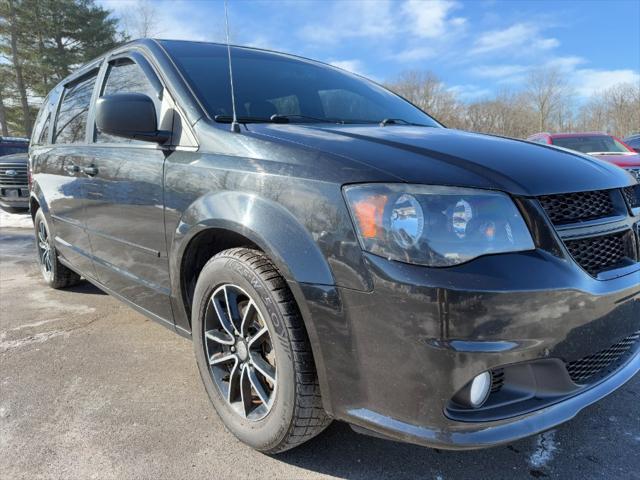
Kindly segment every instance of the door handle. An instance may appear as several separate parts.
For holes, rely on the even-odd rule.
[[[76,173],[80,171],[80,167],[78,165],[72,164],[68,164],[70,165],[66,165],[65,168],[68,173]]]
[[[94,176],[98,174],[98,168],[94,166],[87,166],[89,167],[85,167],[82,169],[83,173],[84,173],[89,176]]]

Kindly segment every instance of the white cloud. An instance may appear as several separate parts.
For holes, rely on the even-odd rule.
[[[492,90],[488,88],[480,87],[476,85],[472,84],[465,84],[461,85],[454,85],[446,89],[453,93],[458,98],[463,101],[471,101],[476,100],[480,98],[489,96],[492,94]]]
[[[402,11],[408,19],[411,32],[418,37],[429,38],[433,38],[438,37],[447,33],[449,23],[459,26],[465,24],[465,19],[459,17],[449,21],[448,17],[450,12],[458,7],[457,2],[445,0],[433,0],[429,1],[417,0],[407,0],[402,7]]]
[[[499,79],[507,77],[511,77],[517,75],[521,75],[529,70],[529,67],[521,65],[507,65],[484,65],[472,68],[470,73],[478,77],[494,79]]]
[[[350,72],[359,74],[360,75],[365,75],[362,73],[363,69],[363,65],[361,61],[356,59],[351,60],[334,60],[327,62],[334,66]]]
[[[318,12],[321,21],[314,23],[310,23],[302,27],[299,32],[300,37],[307,41],[318,43],[335,43],[346,38],[385,36],[391,34],[396,30],[393,20],[390,0],[384,0],[370,1],[342,2],[336,3],[329,12]]]
[[[413,62],[422,60],[426,60],[432,58],[436,56],[438,52],[436,49],[431,46],[423,46],[417,47],[409,48],[400,52],[394,55],[394,60],[402,62]]]
[[[525,49],[524,53],[529,53],[536,51],[553,49],[561,44],[556,38],[544,38],[539,35],[539,27],[532,24],[518,23],[502,30],[495,30],[486,32],[479,36],[470,52],[473,54],[499,53],[520,54],[524,51],[519,48]]]
[[[183,1],[158,0],[153,3],[155,7],[154,12],[157,27],[152,33],[152,37],[180,40],[209,41],[224,42],[224,31],[222,21],[207,22],[206,29],[198,22],[193,20],[192,6]],[[123,19],[126,27],[128,18],[136,15],[136,9],[140,7],[138,0],[99,0],[98,2],[102,7],[112,11],[116,17]],[[126,32],[133,36],[134,32]]]
[[[631,69],[612,70],[578,69],[572,75],[572,82],[578,95],[585,97],[607,89],[617,84],[624,83],[631,83],[640,84],[640,73]]]
[[[544,66],[551,68],[555,68],[565,73],[571,72],[577,68],[577,66],[586,62],[584,58],[576,56],[565,56],[563,57],[553,57],[544,63]]]

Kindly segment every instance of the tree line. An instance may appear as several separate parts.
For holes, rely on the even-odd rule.
[[[0,0],[0,122],[2,126],[2,134],[30,135],[37,108],[50,89],[77,67],[124,41],[126,37],[119,29],[118,20],[112,17],[110,11],[99,6],[92,0]]]
[[[97,5],[94,0],[0,0],[0,135],[30,135],[37,110],[48,91],[78,66],[127,40],[129,36],[148,37],[158,33],[158,22],[149,0],[141,0],[130,14],[123,18],[115,18],[110,11]],[[520,138],[542,131],[605,131],[621,137],[640,130],[640,84],[621,84],[593,94],[588,100],[580,102],[561,71],[547,68],[531,71],[523,88],[516,90],[503,90],[493,96],[466,103],[431,71],[407,71],[386,83],[387,87],[404,97],[449,127]]]
[[[504,90],[493,96],[465,103],[433,73],[428,71],[407,71],[384,85],[407,99],[449,127],[524,139],[533,133],[544,132],[601,131],[622,137],[640,131],[640,84],[621,83],[594,93],[588,99],[579,99],[562,71],[552,68],[542,68],[531,71],[521,90]]]

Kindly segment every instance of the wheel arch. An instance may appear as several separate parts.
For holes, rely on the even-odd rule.
[[[35,215],[38,209],[42,209],[46,216],[49,217],[49,209],[43,194],[37,182],[34,181],[31,186],[29,198],[29,206],[30,212],[32,219],[35,219]]]
[[[176,323],[190,322],[190,311],[189,284],[183,280],[192,273],[191,268],[201,269],[204,264],[199,251],[203,251],[208,258],[225,249],[242,246],[247,246],[261,250],[269,257],[288,282],[334,285],[334,279],[329,264],[310,234],[298,220],[281,205],[267,199],[243,192],[226,191],[206,195],[198,199],[185,210],[174,232],[169,256],[174,296],[181,301],[184,311],[176,313]]]

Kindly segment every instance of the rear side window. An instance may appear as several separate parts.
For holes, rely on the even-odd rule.
[[[50,97],[47,95],[40,109],[34,125],[31,141],[31,145],[38,145],[46,143],[48,138],[49,123],[51,107],[50,102]]]
[[[156,112],[158,108],[157,95],[156,91],[144,72],[138,64],[129,59],[120,59],[111,64],[109,68],[103,90],[101,96],[119,93],[140,93],[149,96],[156,104]],[[114,136],[98,131],[96,127],[96,142],[149,144],[146,142]]]
[[[54,143],[81,143],[85,141],[86,125],[91,98],[97,75],[97,70],[71,84],[65,87],[55,126],[54,139]]]

